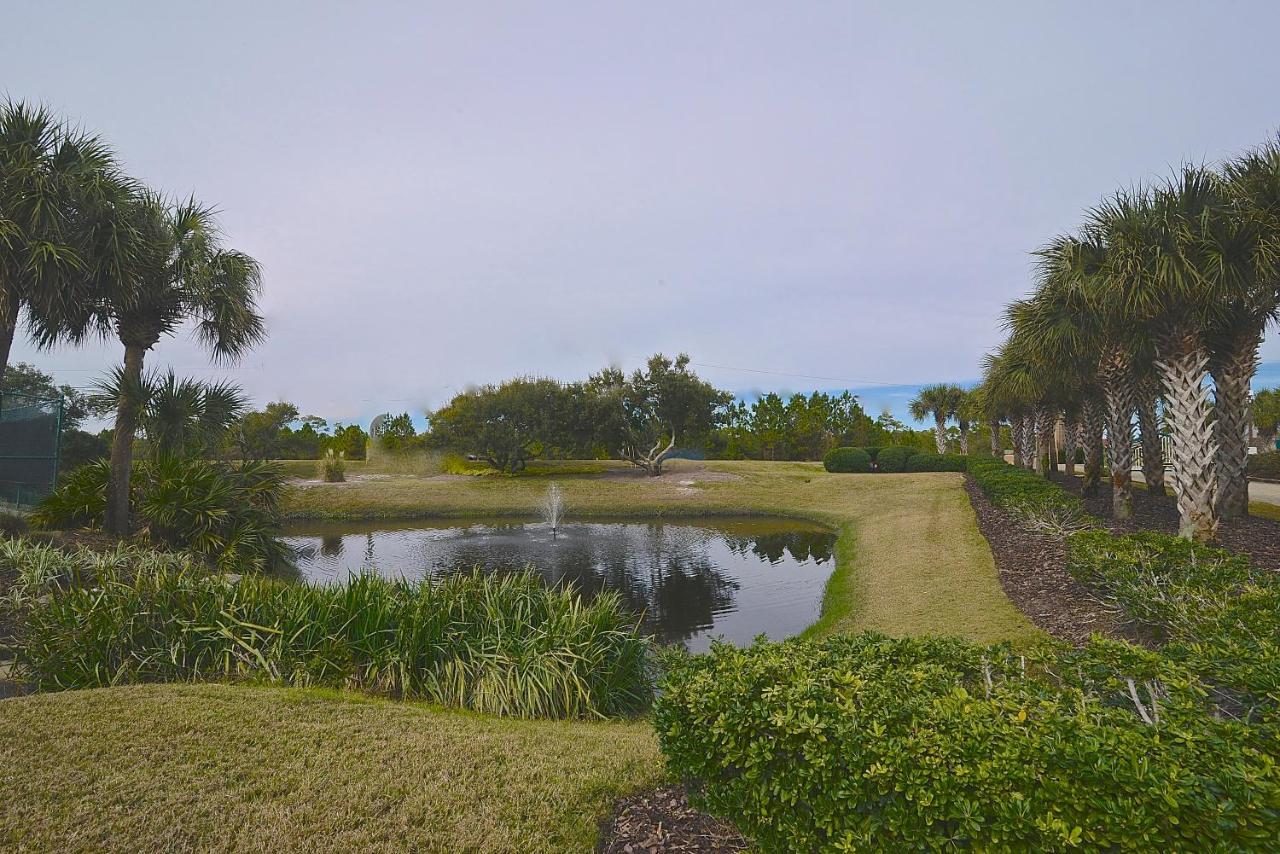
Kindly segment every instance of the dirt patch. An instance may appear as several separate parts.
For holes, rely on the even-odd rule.
[[[1029,529],[1026,524],[1008,512],[994,506],[971,478],[966,476],[965,486],[977,517],[979,529],[990,544],[1002,586],[1006,595],[1036,626],[1054,637],[1079,646],[1095,633],[1132,639],[1133,632],[1126,628],[1120,611],[1103,603],[1084,585],[1073,578],[1065,568],[1066,547],[1062,538]]]
[[[1104,483],[1095,496],[1081,496],[1081,480],[1058,474],[1053,480],[1073,494],[1080,495],[1088,512],[1101,520],[1114,533],[1120,534],[1146,530],[1175,534],[1178,530],[1179,518],[1175,499],[1172,495],[1156,496],[1139,487],[1134,489],[1134,515],[1128,520],[1113,519],[1113,504],[1109,483]],[[1280,522],[1254,516],[1239,519],[1222,522],[1219,531],[1219,545],[1234,553],[1247,556],[1256,567],[1280,572]]]
[[[660,852],[738,852],[750,850],[750,842],[729,824],[690,807],[684,787],[672,786],[646,792],[619,801],[613,815],[602,826],[602,838],[596,850],[605,854],[656,854]]]

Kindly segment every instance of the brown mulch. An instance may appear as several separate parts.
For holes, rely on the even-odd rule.
[[[1075,580],[1065,569],[1065,543],[1061,538],[1030,529],[1011,514],[994,506],[971,478],[966,476],[965,486],[976,514],[979,529],[990,544],[1004,593],[1036,626],[1054,637],[1080,646],[1095,632],[1114,637],[1131,637],[1132,633],[1125,625],[1121,614],[1095,597],[1086,586]]]
[[[727,823],[689,807],[685,790],[682,786],[671,786],[645,792],[619,801],[614,813],[603,825],[601,841],[595,850],[604,854],[657,854],[661,852],[739,852],[749,850],[750,842]]]
[[[1087,511],[1102,520],[1111,531],[1118,534],[1146,530],[1177,533],[1179,517],[1173,495],[1155,496],[1141,488],[1134,488],[1134,516],[1127,520],[1112,519],[1112,500],[1110,482],[1104,482],[1094,496],[1081,496]],[[1280,522],[1254,516],[1239,519],[1225,521],[1220,525],[1218,544],[1234,553],[1247,556],[1256,567],[1280,572]],[[1082,484],[1079,478],[1068,478],[1059,472],[1053,479],[1065,489],[1079,496]]]

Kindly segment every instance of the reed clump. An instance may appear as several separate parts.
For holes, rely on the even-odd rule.
[[[651,698],[647,640],[617,597],[607,593],[586,602],[576,591],[549,588],[531,573],[493,575],[474,572],[421,580],[391,580],[369,573],[332,586],[295,583],[258,575],[235,576],[213,572],[196,559],[125,545],[113,552],[66,551],[22,541],[0,541],[0,566],[18,570],[3,605],[20,628],[13,640],[19,675],[46,691],[141,682],[248,680],[299,686],[338,687],[521,718],[598,718],[630,715],[645,710]]]

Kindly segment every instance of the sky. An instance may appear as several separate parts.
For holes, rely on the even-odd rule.
[[[112,143],[130,172],[158,189],[217,205],[227,242],[261,261],[269,339],[232,369],[215,369],[187,334],[160,342],[147,363],[190,375],[234,378],[259,403],[282,398],[328,420],[363,421],[382,411],[425,412],[472,385],[528,374],[574,380],[611,363],[631,370],[655,352],[688,352],[701,375],[738,395],[852,387],[873,415],[886,406],[901,414],[918,383],[976,380],[984,354],[1000,343],[1002,306],[1030,289],[1031,250],[1081,221],[1084,211],[1118,188],[1161,177],[1184,160],[1212,162],[1264,141],[1279,128],[1280,3],[1076,2],[763,3],[731,2],[616,4],[560,3],[20,3],[7,10],[0,38],[0,95],[43,102]],[[122,356],[118,343],[38,353],[23,341],[10,358],[34,362],[72,385],[87,386]],[[1262,359],[1280,361],[1280,344],[1270,338]]]

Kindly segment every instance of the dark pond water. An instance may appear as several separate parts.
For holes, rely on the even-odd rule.
[[[824,585],[833,567],[834,534],[808,523],[754,519],[683,522],[602,522],[562,524],[554,538],[547,524],[521,521],[376,523],[327,523],[288,527],[284,538],[295,549],[302,577],[315,582],[340,581],[369,567],[388,577],[417,578],[479,567],[497,572],[532,566],[550,584],[572,584],[589,596],[605,588],[619,592],[627,607],[644,614],[645,630],[667,643],[684,643],[693,651],[704,651],[716,635],[736,644],[747,644],[760,632],[776,640],[796,634],[818,618]]]

